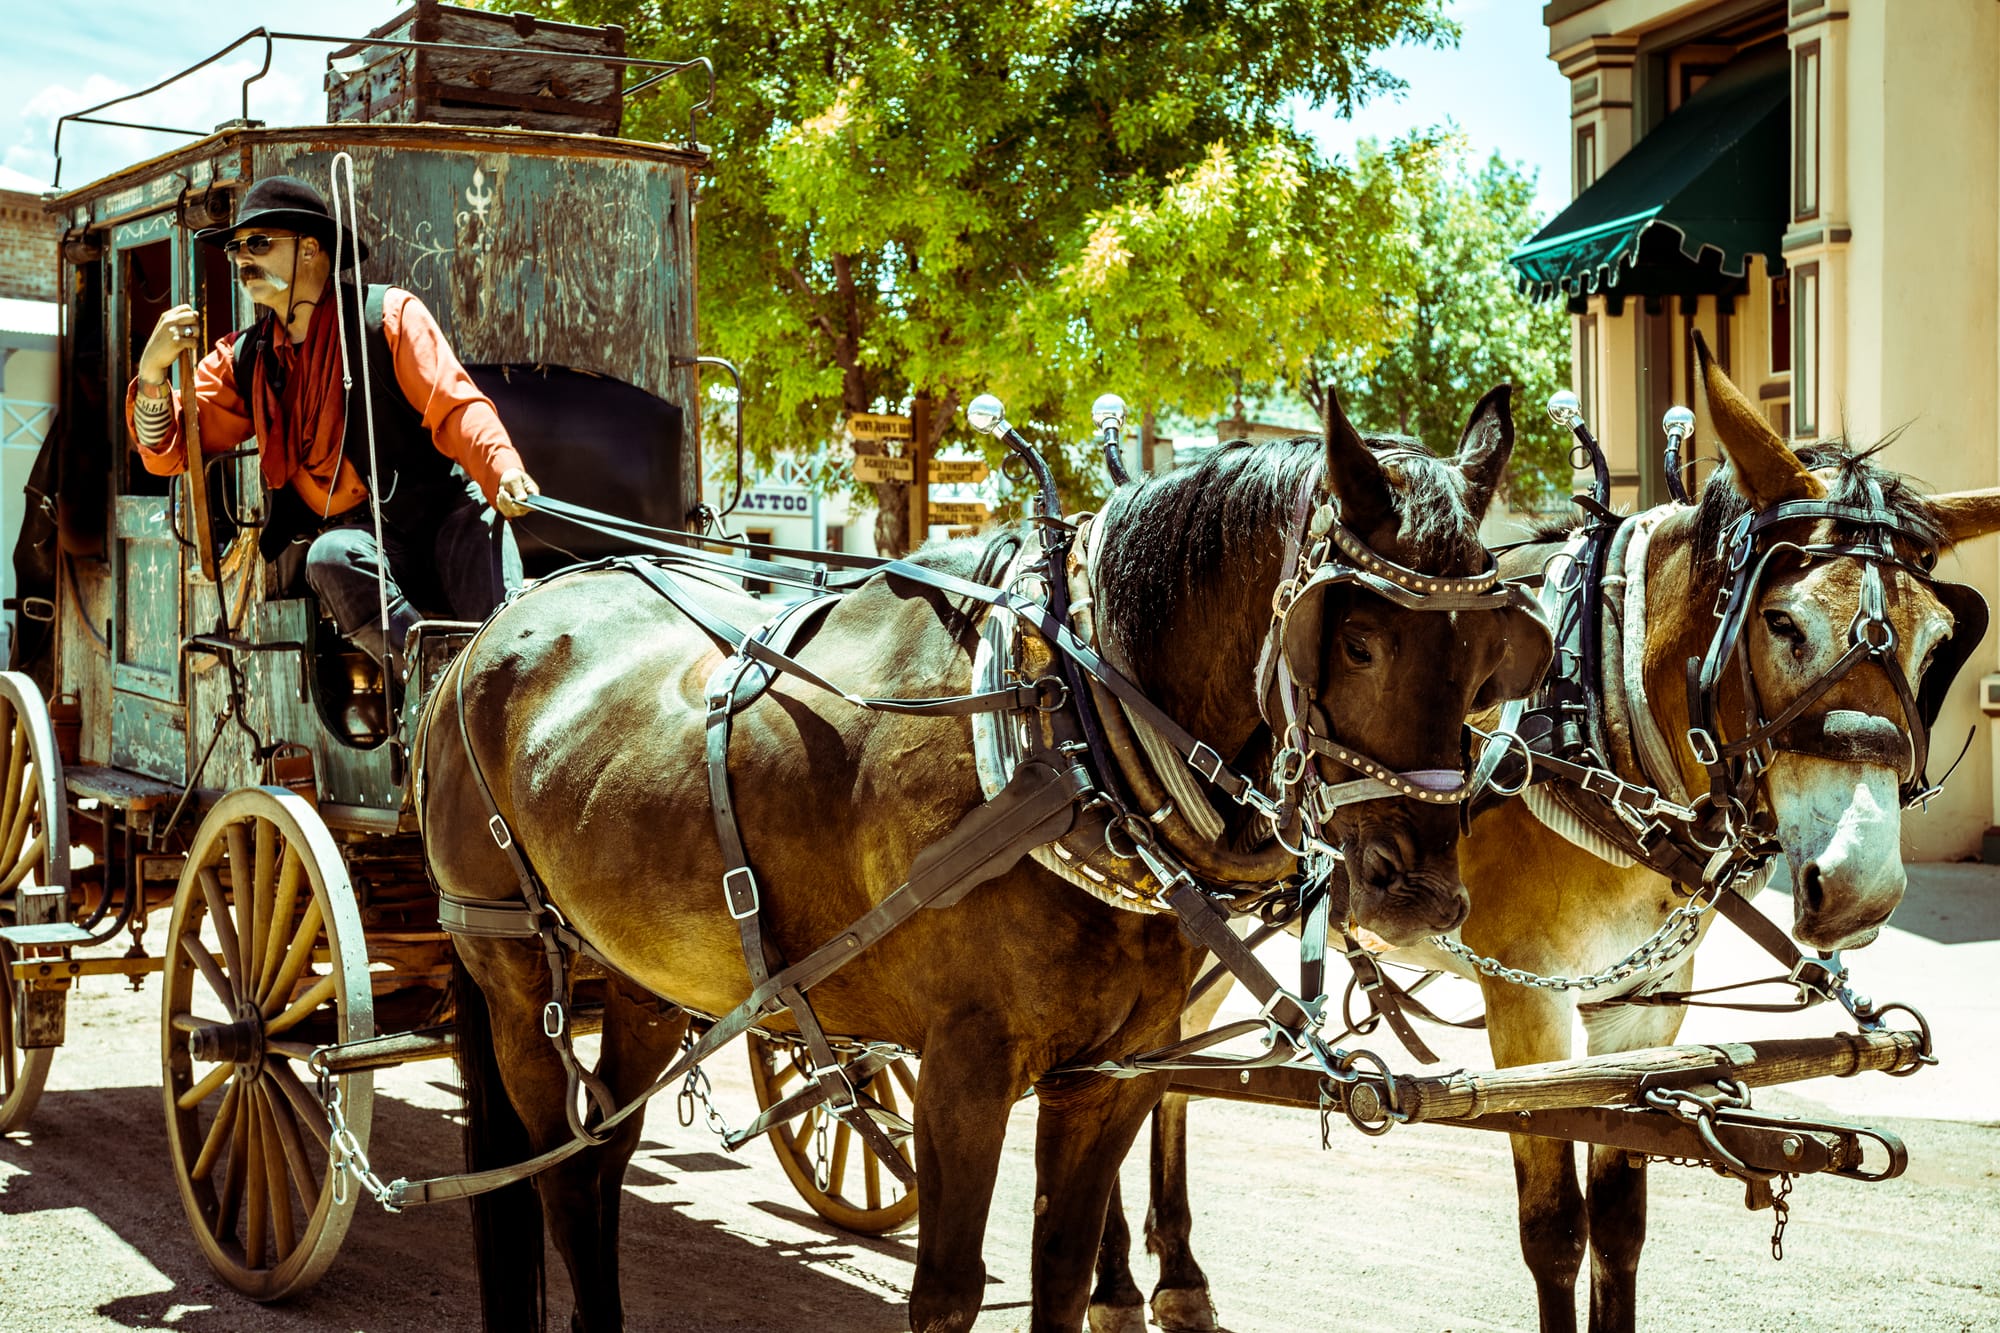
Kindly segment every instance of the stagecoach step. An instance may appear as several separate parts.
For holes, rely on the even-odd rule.
[[[55,923],[18,925],[0,928],[0,939],[15,947],[49,947],[87,944],[93,939],[89,932],[72,923]]]
[[[144,810],[180,799],[182,788],[116,768],[91,765],[66,765],[63,774],[68,789],[73,796],[83,799],[94,799],[112,807],[129,811]]]

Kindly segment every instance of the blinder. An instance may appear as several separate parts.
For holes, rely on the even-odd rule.
[[[1984,598],[1974,587],[1961,584],[1934,582],[1929,586],[1932,592],[1954,617],[1952,633],[1938,645],[1935,655],[1919,683],[1917,700],[1922,724],[1927,730],[1934,725],[1950,688],[1985,634],[1989,619],[1989,610]]]

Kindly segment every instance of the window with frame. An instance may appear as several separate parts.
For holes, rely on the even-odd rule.
[[[1577,390],[1584,421],[1594,430],[1601,429],[1598,386],[1598,340],[1599,320],[1595,314],[1582,316],[1579,322],[1576,352]]]
[[[1576,133],[1574,173],[1575,177],[1574,193],[1579,195],[1595,183],[1598,177],[1598,161],[1597,142],[1594,125],[1586,125],[1579,128]]]
[[[1794,196],[1794,218],[1801,221],[1818,218],[1820,210],[1820,102],[1821,56],[1820,43],[1816,40],[1799,45],[1794,54],[1793,142]]]
[[[1792,368],[1792,330],[1790,290],[1791,274],[1780,274],[1770,280],[1768,320],[1769,342],[1768,374],[1773,377],[1789,374]]]
[[[1817,263],[1796,266],[1793,272],[1791,309],[1793,326],[1792,434],[1801,437],[1811,437],[1817,433],[1818,351],[1819,276]]]

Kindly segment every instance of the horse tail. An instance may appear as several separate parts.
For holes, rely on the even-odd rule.
[[[542,1330],[545,1326],[544,1215],[532,1181],[523,1180],[471,1199],[472,1225],[485,1328]],[[457,1056],[466,1107],[464,1142],[466,1168],[474,1172],[526,1161],[533,1153],[527,1129],[506,1094],[495,1050],[488,1000],[455,950],[452,977],[455,996]]]

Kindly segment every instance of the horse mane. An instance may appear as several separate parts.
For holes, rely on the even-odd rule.
[[[1936,511],[1927,496],[1915,490],[1906,477],[1879,464],[1875,456],[1894,440],[1892,436],[1866,448],[1857,448],[1842,440],[1830,440],[1799,447],[1796,452],[1801,462],[1814,471],[1834,470],[1828,501],[1865,507],[1870,503],[1867,482],[1874,481],[1888,510],[1918,541],[1940,552],[1949,545]],[[1732,483],[1733,469],[1726,460],[1707,478],[1697,503],[1695,538],[1696,570],[1702,578],[1719,577],[1726,554],[1721,547],[1732,525],[1753,511],[1750,502]],[[1851,533],[1843,524],[1843,536]]]
[[[1140,662],[1155,653],[1179,603],[1192,590],[1231,576],[1246,586],[1257,561],[1275,556],[1294,520],[1300,488],[1325,449],[1317,436],[1259,443],[1234,441],[1208,454],[1199,463],[1119,487],[1104,503],[1098,578],[1099,630],[1126,662]],[[1480,569],[1484,556],[1476,535],[1478,516],[1470,514],[1461,474],[1408,436],[1367,434],[1362,438],[1387,464],[1398,506],[1400,560],[1442,574]]]

